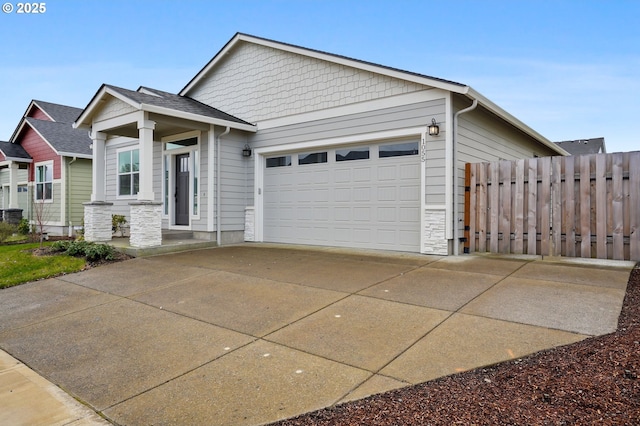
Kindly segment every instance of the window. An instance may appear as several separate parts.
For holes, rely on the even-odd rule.
[[[53,182],[53,164],[49,162],[49,164],[36,165],[36,174],[35,178],[36,182],[36,192],[35,196],[37,201],[51,201],[53,198],[52,194]]]
[[[336,149],[336,162],[342,161],[346,161],[366,159],[370,158],[369,151],[370,153],[369,147],[356,147],[358,148]]]
[[[266,159],[266,167],[269,168],[287,166],[291,166],[291,156],[287,155],[287,156],[274,157]]]
[[[139,149],[131,149],[118,152],[118,196],[133,196],[137,194],[139,190]]]
[[[327,163],[327,152],[317,152],[319,153],[299,154],[298,157],[298,164],[301,165],[320,163]]]
[[[379,157],[382,158],[402,156],[411,155],[418,155],[419,151],[419,142],[414,142],[400,143],[385,145],[380,145],[379,150]]]
[[[198,138],[196,137],[195,137],[187,139],[170,142],[165,143],[165,150],[169,150],[178,149],[190,146],[195,146],[198,142]]]

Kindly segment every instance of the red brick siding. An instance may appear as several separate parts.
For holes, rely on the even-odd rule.
[[[33,160],[33,165],[29,171],[29,181],[34,181],[34,167],[36,163],[52,160],[54,161],[54,179],[61,179],[61,163],[60,158],[46,142],[30,127],[27,124],[18,138],[18,141],[22,146],[31,156]]]

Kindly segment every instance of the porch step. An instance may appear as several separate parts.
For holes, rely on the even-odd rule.
[[[193,233],[192,231],[172,230],[162,230],[162,240],[185,240],[194,239]]]

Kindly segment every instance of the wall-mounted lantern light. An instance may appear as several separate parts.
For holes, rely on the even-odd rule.
[[[432,122],[428,127],[428,132],[430,136],[438,136],[439,134],[439,127],[434,118],[432,118]]]
[[[245,157],[251,157],[252,151],[249,145],[247,144],[246,143],[242,151],[242,156]]]

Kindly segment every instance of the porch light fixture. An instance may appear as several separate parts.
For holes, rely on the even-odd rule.
[[[247,144],[246,143],[242,151],[242,156],[245,157],[251,157],[252,151],[249,145]]]
[[[439,127],[434,118],[432,118],[432,122],[431,123],[428,127],[428,132],[430,136],[438,136],[439,134]]]

